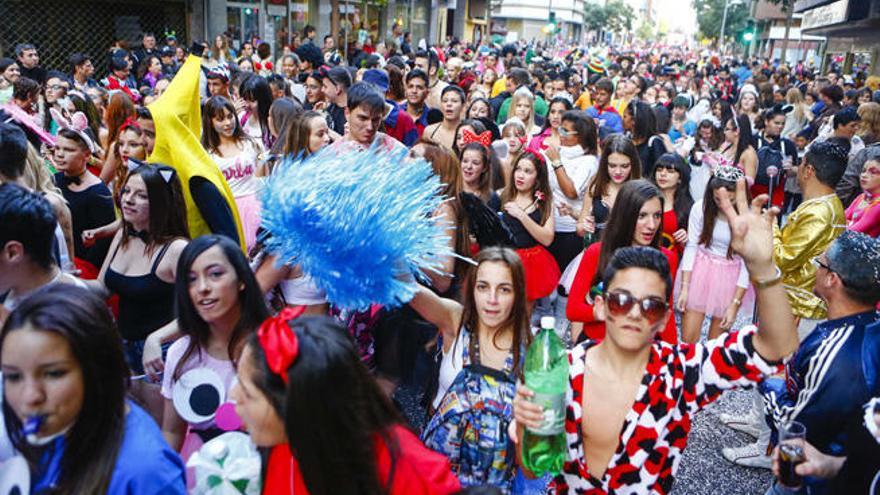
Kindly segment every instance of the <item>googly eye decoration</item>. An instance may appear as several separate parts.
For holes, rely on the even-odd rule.
[[[25,459],[21,456],[15,456],[0,464],[0,495],[28,495],[30,492],[30,472],[29,467]]]
[[[176,411],[181,418],[191,424],[199,424],[213,420],[218,409],[226,400],[226,388],[220,376],[213,370],[206,368],[197,368],[185,372],[174,384],[172,390],[172,400]]]

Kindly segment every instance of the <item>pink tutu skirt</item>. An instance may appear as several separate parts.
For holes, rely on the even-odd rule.
[[[256,238],[256,234],[261,222],[260,213],[261,215],[261,204],[257,194],[253,194],[234,198],[238,211],[248,251],[254,246]]]
[[[737,282],[743,262],[741,258],[735,255],[730,259],[713,254],[701,247],[697,249],[688,291],[687,310],[701,313],[716,318],[721,318],[733,300],[737,287]]]

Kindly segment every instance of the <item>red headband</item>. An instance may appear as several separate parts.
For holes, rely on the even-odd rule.
[[[482,133],[478,135],[473,132],[469,129],[466,128],[462,130],[462,138],[465,145],[475,142],[480,144],[487,148],[491,145],[492,141],[492,132],[487,130]]]
[[[141,128],[136,119],[132,117],[128,117],[123,123],[120,127],[119,131],[121,132],[125,130],[130,127],[135,129],[140,130]]]
[[[288,382],[287,370],[297,359],[299,351],[299,344],[296,335],[289,325],[289,321],[297,318],[306,310],[305,306],[285,307],[278,315],[267,319],[263,322],[257,332],[258,340],[264,352],[269,369],[281,378],[286,385]]]

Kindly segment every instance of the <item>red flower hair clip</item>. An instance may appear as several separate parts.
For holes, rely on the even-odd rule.
[[[290,326],[289,321],[295,319],[304,313],[305,306],[285,307],[278,315],[265,320],[258,329],[257,334],[260,345],[264,352],[269,369],[275,374],[281,377],[284,383],[288,383],[287,371],[294,363],[298,357],[299,347],[297,336]]]
[[[535,200],[535,202],[543,202],[545,198],[545,196],[543,192],[539,190],[536,190],[534,194]]]

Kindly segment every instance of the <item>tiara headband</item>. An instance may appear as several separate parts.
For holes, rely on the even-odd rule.
[[[728,165],[721,165],[716,167],[713,173],[713,177],[723,180],[731,182],[735,182],[744,177],[744,174],[742,170],[734,166]]]

